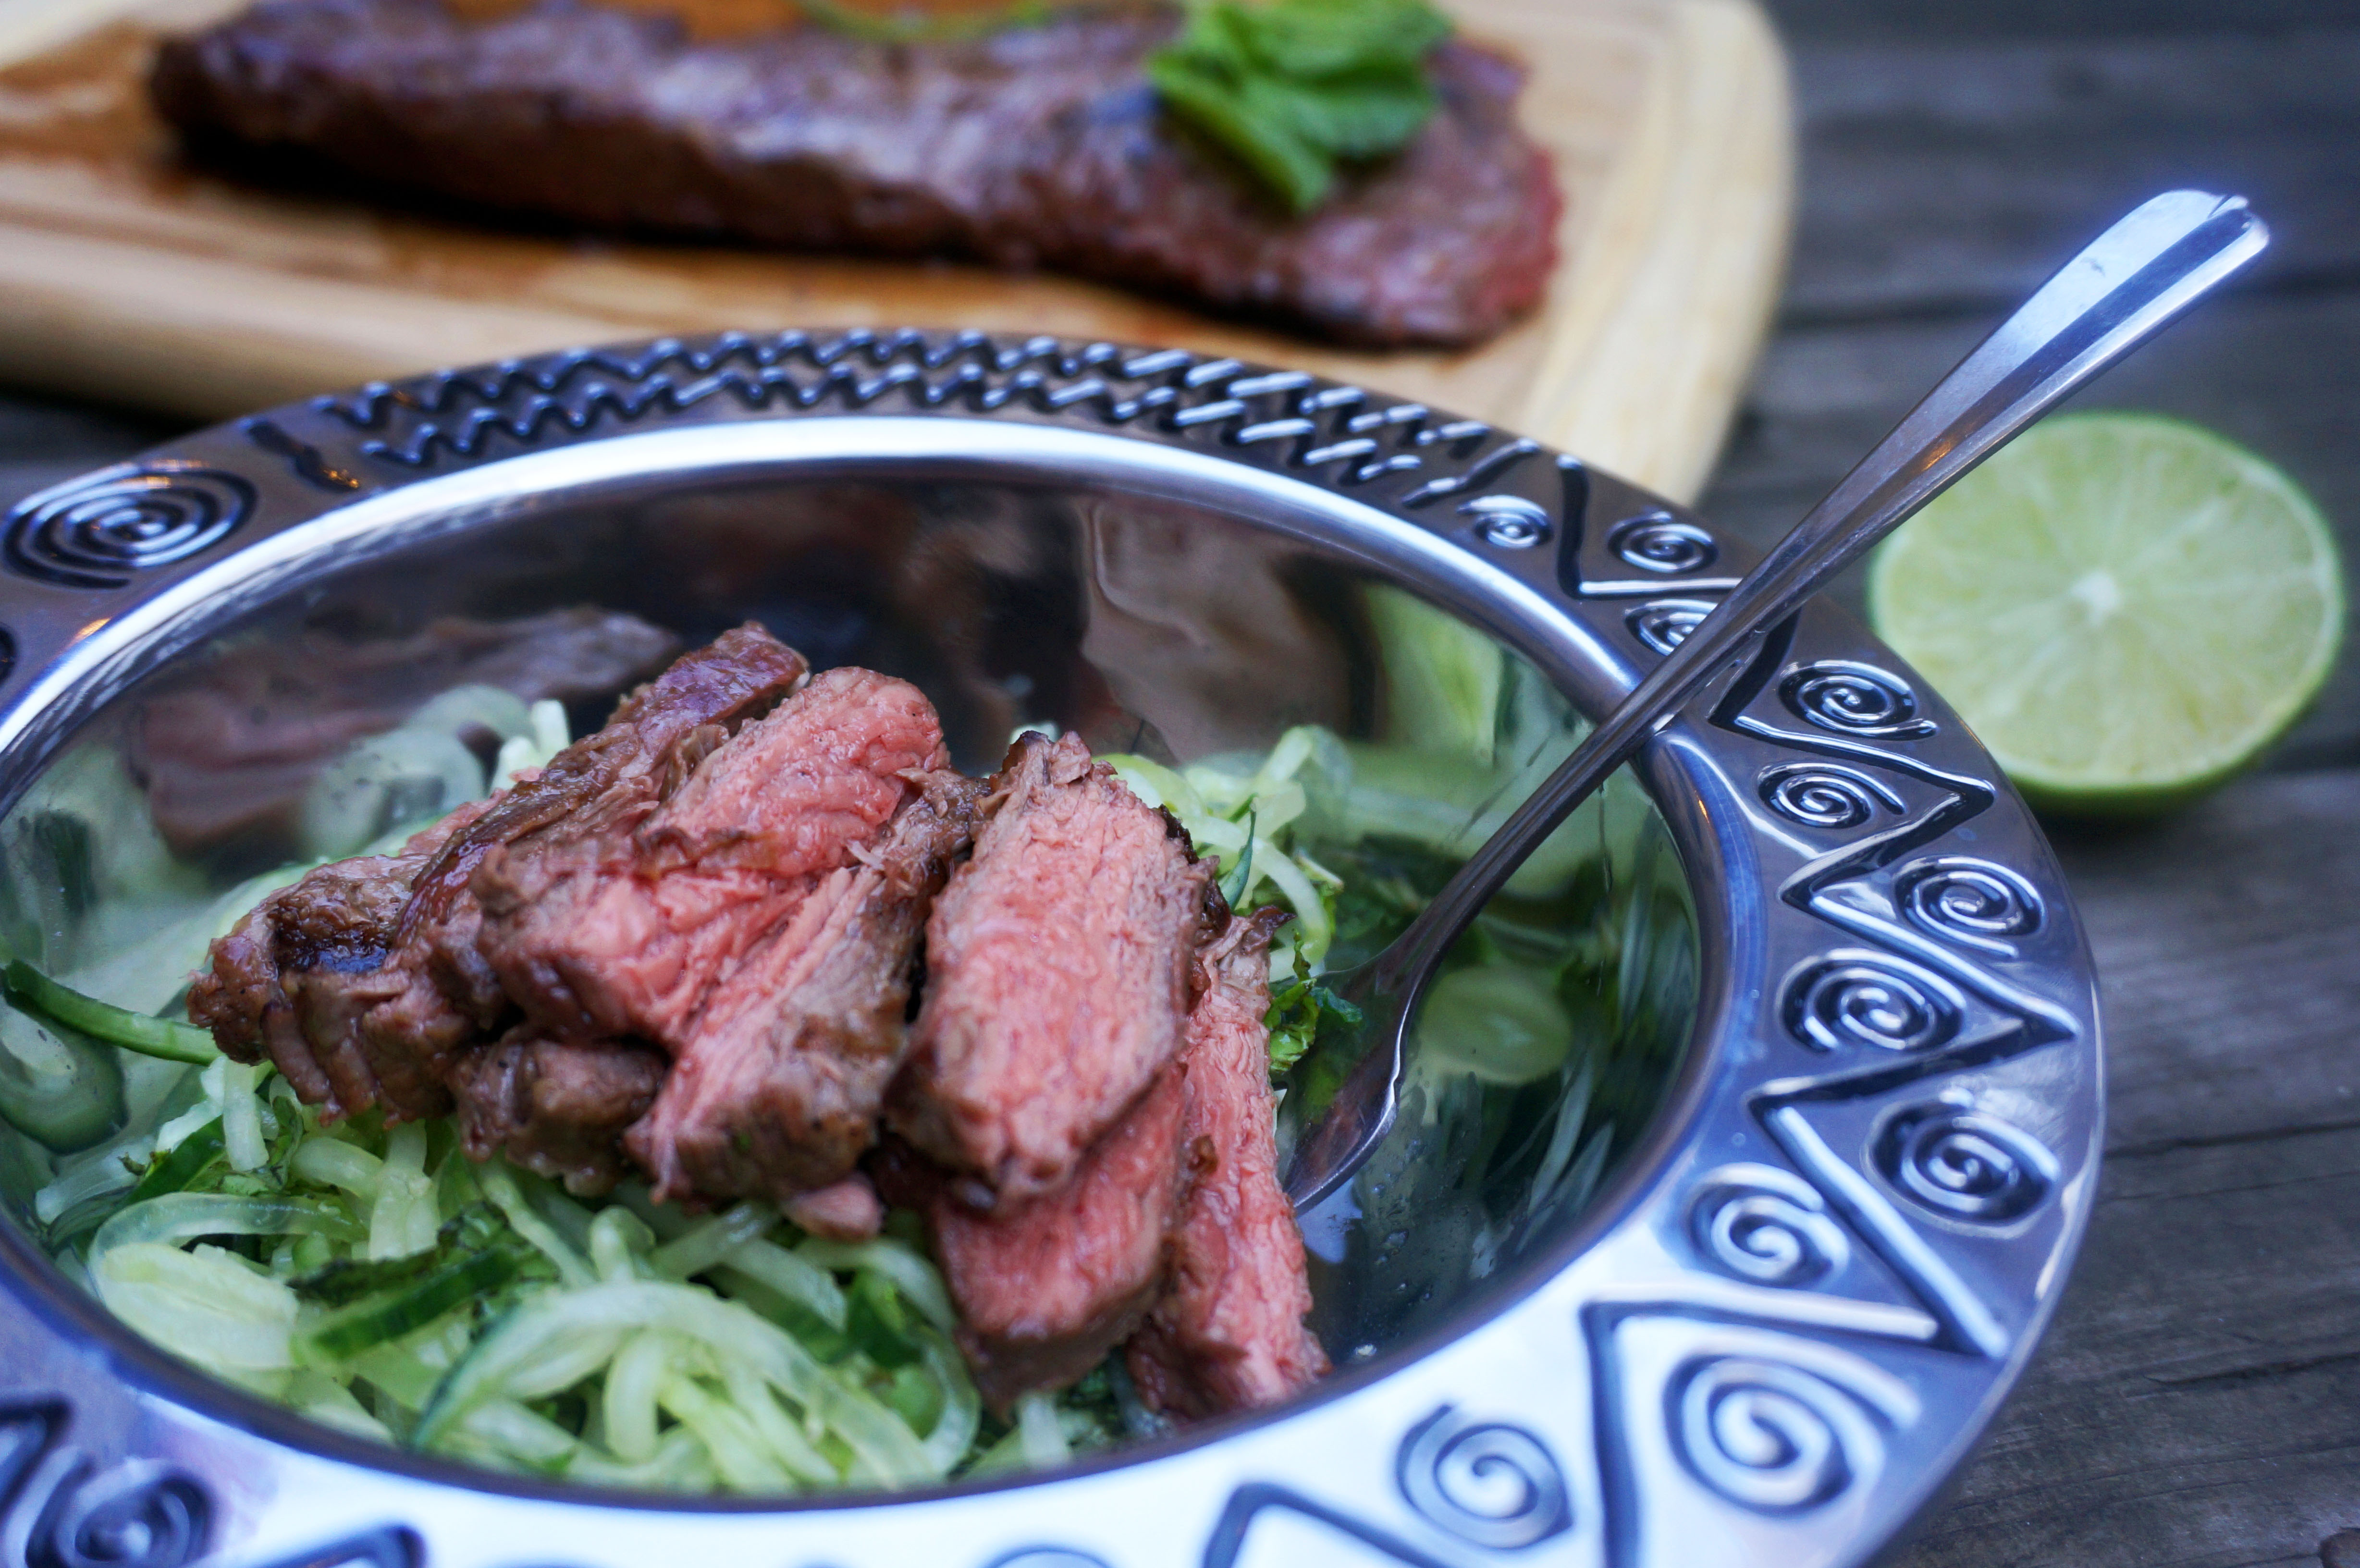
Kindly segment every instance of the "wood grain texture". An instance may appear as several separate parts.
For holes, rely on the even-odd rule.
[[[2104,993],[2112,1104],[2101,1203],[2055,1327],[1980,1454],[1890,1568],[2360,1567],[2360,675],[2349,648],[2333,686],[2272,764],[2180,820],[2103,836],[2060,829],[2059,849],[2095,949]],[[2223,430],[2284,465],[2319,498],[2344,541],[2348,572],[2360,554],[2360,187],[2353,67],[2360,8],[2330,0],[2261,0],[2234,8],[2169,0],[1998,0],[1974,6],[1893,6],[1868,0],[1775,0],[1791,35],[1804,164],[1793,278],[1783,316],[1704,509],[1757,542],[1781,532],[2041,275],[2120,208],[2168,184],[2207,180],[2251,193],[2282,237],[2277,256],[2244,294],[2211,305],[2083,394],[2082,405],[2161,409]]]
[[[1544,310],[1480,349],[1461,353],[1347,351],[1223,321],[1111,289],[1045,275],[1011,278],[968,267],[790,256],[700,246],[600,243],[466,225],[357,201],[254,190],[180,166],[139,84],[154,30],[219,8],[218,0],[163,0],[159,6],[0,71],[0,371],[25,383],[201,417],[219,417],[359,381],[574,344],[717,328],[953,325],[1188,347],[1314,370],[1517,428],[1678,495],[1700,487],[1776,298],[1792,188],[1785,67],[1776,40],[1750,0],[1468,0],[1454,8],[1470,33],[1507,41],[1534,69],[1523,107],[1528,127],[1553,153],[1568,198],[1559,270]]]

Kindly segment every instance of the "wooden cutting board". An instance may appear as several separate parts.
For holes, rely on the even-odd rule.
[[[1791,211],[1792,137],[1782,51],[1753,0],[1445,0],[1468,33],[1509,46],[1534,69],[1522,109],[1531,132],[1552,150],[1568,201],[1548,303],[1531,320],[1473,352],[1368,354],[1226,322],[1122,291],[1051,276],[1011,278],[966,267],[772,255],[715,247],[593,241],[471,226],[339,198],[263,190],[182,166],[142,86],[154,37],[223,15],[224,0],[0,0],[0,378],[211,419],[382,376],[598,342],[716,328],[964,326],[1180,346],[1313,370],[1508,426],[1680,498],[1692,497],[1708,473],[1777,295]]]

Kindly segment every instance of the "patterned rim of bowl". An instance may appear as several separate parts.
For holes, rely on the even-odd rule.
[[[1487,1292],[1479,1312],[1332,1378],[1302,1402],[1029,1480],[915,1494],[765,1503],[622,1497],[487,1475],[343,1437],[209,1380],[139,1341],[0,1225],[0,1529],[30,1564],[169,1568],[197,1559],[316,1568],[590,1568],[689,1560],[971,1568],[1235,1568],[1246,1564],[1856,1564],[1875,1555],[1958,1467],[2023,1367],[2057,1299],[2092,1203],[2102,1122],[2101,1051],[2092,966],[2058,869],[2033,821],[1954,713],[1848,618],[1814,605],[1655,741],[1639,762],[1695,888],[1702,963],[1695,1040],[1656,1125],[1573,1233]],[[23,501],[0,536],[0,781],[12,800],[64,735],[132,680],[311,576],[499,517],[648,482],[831,472],[1091,484],[1207,506],[1357,557],[1497,634],[1597,713],[1709,612],[1747,556],[1692,515],[1525,439],[1317,377],[1182,353],[969,333],[785,332],[584,350],[366,387],[212,429]]]

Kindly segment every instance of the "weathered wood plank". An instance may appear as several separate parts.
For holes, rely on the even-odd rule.
[[[2265,34],[2360,19],[2360,0],[1981,0],[1976,4],[1896,4],[1895,0],[1770,0],[1769,8],[1781,26],[1799,39],[1896,38],[1961,40],[1997,38],[2070,38],[2093,35],[2122,37],[2179,32],[2242,32]]]
[[[2241,441],[2286,468],[2319,501],[2342,539],[2347,575],[2360,599],[2360,289],[2235,297],[2210,302],[2083,393],[2072,407],[2147,408],[2190,419]],[[1742,411],[1734,441],[1702,505],[1705,513],[1760,546],[1775,539],[1997,321],[1994,315],[1970,318],[1789,328],[1775,338]],[[2360,764],[2360,641],[2353,641],[2320,704],[2279,748],[2277,767],[2314,767]],[[1856,574],[1841,590],[1857,609]]]
[[[2320,1541],[2360,1519],[2360,1059],[2350,1044],[2360,996],[2352,932],[2360,926],[2360,770],[2246,779],[2180,821],[2108,837],[2064,838],[2059,844],[2095,948],[2105,992],[2112,1102],[2103,1196],[2066,1301],[2037,1363],[1947,1508],[1931,1519],[1896,1568],[2209,1568],[2319,1560]]]
[[[2004,307],[2027,291],[2114,216],[2162,190],[2187,185],[2246,195],[2272,223],[2277,241],[2254,275],[2255,287],[2360,279],[2360,27],[2267,35],[2229,31],[2151,38],[2015,41],[1810,42],[1793,50],[1796,93],[1805,152],[1797,248],[1784,306],[1790,321]]]

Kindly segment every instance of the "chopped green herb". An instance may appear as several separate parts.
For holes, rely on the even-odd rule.
[[[1451,30],[1448,20],[1423,0],[1272,0],[1249,5],[1238,0],[1200,0],[1179,38],[1148,61],[1148,75],[1171,112],[1228,149],[1298,214],[1308,212],[1328,197],[1339,160],[1371,158],[1398,150],[1413,138],[1436,109],[1437,98],[1424,70],[1426,56]]]

